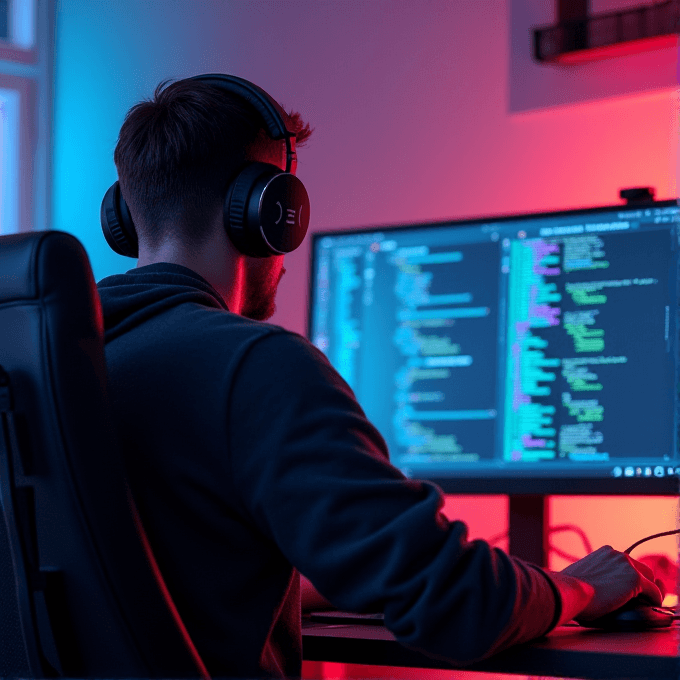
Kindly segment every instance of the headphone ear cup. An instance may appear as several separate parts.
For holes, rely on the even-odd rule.
[[[118,180],[108,190],[103,198],[100,210],[100,219],[104,237],[111,248],[117,253],[121,255],[134,258],[138,258],[138,240],[134,224],[127,205],[123,199]]]
[[[304,239],[309,223],[309,199],[303,183],[296,177],[271,164],[255,162],[248,165],[237,177],[229,188],[224,205],[224,221],[228,236],[236,248],[244,254],[254,257],[264,257],[285,254],[296,249]]]
[[[265,244],[259,229],[259,224],[254,224],[248,218],[249,208],[253,195],[255,186],[261,178],[281,172],[276,166],[264,163],[250,163],[240,172],[232,183],[225,198],[224,215],[224,222],[228,237],[239,252],[252,257],[267,257],[273,254]]]

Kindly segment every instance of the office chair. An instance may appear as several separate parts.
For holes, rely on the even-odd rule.
[[[86,251],[74,236],[56,230],[0,236],[0,495],[3,519],[0,524],[0,677],[178,678],[209,677],[167,592],[126,483],[124,464],[108,409],[101,306]]]

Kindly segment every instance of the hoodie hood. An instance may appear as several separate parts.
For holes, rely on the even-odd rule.
[[[178,264],[161,262],[129,270],[124,274],[113,275],[100,280],[97,285],[104,317],[105,343],[177,305],[189,302],[229,312],[227,306],[215,289],[202,277],[191,269]]]

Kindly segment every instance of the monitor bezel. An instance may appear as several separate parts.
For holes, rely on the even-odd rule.
[[[435,475],[421,478],[437,484],[444,493],[457,494],[485,495],[634,495],[677,496],[680,492],[680,477],[675,476],[632,478],[602,478],[528,477],[514,476],[502,477],[474,476],[468,474],[464,477],[443,477]],[[680,204],[678,198],[627,204],[618,204],[565,210],[489,215],[478,217],[392,224],[388,223],[376,224],[365,227],[353,227],[316,231],[311,234],[308,280],[308,297],[306,327],[307,337],[311,342],[313,317],[315,280],[314,282],[316,246],[318,240],[325,237],[353,235],[380,231],[393,232],[416,229],[471,227],[491,222],[497,224],[521,221],[575,216],[606,212],[632,211],[639,209],[674,207]]]

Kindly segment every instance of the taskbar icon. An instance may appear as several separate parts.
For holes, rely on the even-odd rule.
[[[654,476],[658,478],[662,478],[668,476],[680,476],[680,467],[658,465],[653,467],[649,466],[642,467],[628,466],[623,467],[616,465],[611,471],[611,476],[615,478],[625,477],[629,478],[638,477],[644,477],[648,478]]]

